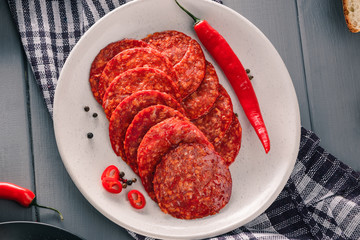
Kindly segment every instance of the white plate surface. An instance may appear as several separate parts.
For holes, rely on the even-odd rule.
[[[108,135],[108,122],[101,107],[94,99],[88,81],[91,63],[99,51],[109,43],[125,38],[133,38],[140,39],[153,32],[167,30],[179,30],[195,38],[192,20],[176,6],[175,2],[170,0],[136,0],[116,9],[104,17],[88,30],[72,51],[62,70],[56,91],[54,107],[54,126],[58,148],[65,166],[75,184],[89,202],[106,217],[123,227],[144,235],[160,238],[174,239],[201,238],[213,236],[224,233],[249,222],[266,210],[279,194],[289,177],[295,163],[299,147],[300,133],[300,119],[297,99],[290,76],[280,56],[266,37],[249,21],[234,11],[222,5],[206,0],[181,0],[182,4],[196,15],[205,19],[226,38],[246,68],[250,68],[254,77],[252,81],[270,137],[271,151],[265,155],[263,148],[254,131],[246,118],[233,90],[223,74],[211,57],[205,52],[206,58],[214,64],[221,83],[228,91],[233,101],[234,112],[238,113],[243,130],[242,147],[236,161],[230,166],[233,182],[232,196],[227,206],[216,215],[196,220],[179,220],[163,213],[155,203],[147,197],[147,206],[139,211],[131,207],[126,197],[128,191],[135,188],[145,193],[140,181],[118,195],[113,195],[106,192],[101,185],[100,176],[105,167],[111,164],[119,166],[126,173],[126,177],[131,178],[136,176],[127,165],[113,153]],[[86,135],[91,131],[95,136],[89,140]],[[90,106],[90,112],[83,111],[84,106]],[[100,115],[96,118],[91,117],[94,112]]]

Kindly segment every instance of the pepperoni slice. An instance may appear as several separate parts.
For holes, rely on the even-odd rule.
[[[125,50],[118,54],[109,61],[106,65],[102,73],[100,83],[101,81],[101,85],[99,89],[99,93],[103,97],[107,88],[114,79],[118,75],[130,69],[138,67],[150,67],[155,68],[161,70],[167,74],[173,81],[177,83],[177,77],[172,65],[167,58],[158,51],[154,49],[149,47],[150,48],[134,48]]]
[[[210,62],[206,61],[206,71],[204,79],[197,90],[193,93],[184,99],[183,98],[182,105],[186,112],[187,117],[191,119],[196,119],[207,113],[214,104],[216,100],[219,95],[219,81],[214,67]]]
[[[122,73],[115,78],[107,89],[104,96],[103,101],[103,107],[105,112],[108,119],[110,119],[112,113],[119,103],[125,98],[135,92],[143,90],[155,90],[167,93],[173,97],[178,100],[180,99],[179,91],[176,84],[172,80],[169,76],[162,71],[158,69],[145,67],[141,67],[137,68],[131,69]]]
[[[184,98],[194,92],[199,86],[203,80],[205,75],[205,57],[201,48],[199,44],[194,40],[190,40],[189,47],[182,60],[174,66],[177,75],[178,81],[178,85],[180,92],[181,96]]]
[[[241,146],[242,130],[240,123],[237,117],[233,113],[233,119],[231,124],[229,128],[223,138],[221,138],[218,142],[214,144],[215,150],[222,156],[226,163],[228,165],[232,164],[235,160],[239,152]]]
[[[178,102],[168,94],[160,92],[153,90],[145,90],[143,91],[136,92],[131,95],[127,97],[117,106],[112,115],[110,119],[109,128],[109,135],[111,144],[113,149],[115,153],[119,156],[126,162],[126,156],[124,146],[125,135],[128,127],[131,123],[136,114],[143,109],[153,105],[165,105],[173,108],[178,110],[183,113],[184,111]]]
[[[177,31],[169,30],[170,31],[157,32],[149,35],[145,38],[143,40],[159,51],[164,55],[169,58],[170,62],[174,65],[181,61],[185,54],[189,46],[189,41],[190,43],[191,38],[185,34]]]
[[[153,200],[156,201],[156,199],[153,187],[153,180],[156,167],[160,162],[164,154],[182,142],[188,142],[186,143],[197,142],[211,149],[214,149],[212,145],[198,128],[189,121],[182,120],[175,118],[169,118],[152,127],[145,135],[142,140],[138,149],[137,162],[138,162],[139,174],[145,189]]]
[[[125,152],[127,161],[130,166],[137,175],[138,173],[137,158],[137,154],[138,148],[144,136],[151,127],[164,120],[171,117],[177,117],[180,119],[185,119],[184,115],[178,111],[166,106],[162,105],[155,105],[144,109],[139,112],[134,118],[126,131],[126,135],[124,145]]]
[[[196,90],[203,80],[205,73],[205,56],[198,42],[185,34],[177,31],[166,31],[162,32],[159,32],[152,34],[142,40],[158,50],[167,57],[174,66],[178,79],[178,86],[182,97],[184,98]]]
[[[130,39],[123,39],[116,42],[111,43],[101,50],[95,58],[92,63],[90,71],[90,75],[89,80],[92,92],[96,100],[102,105],[102,100],[103,96],[99,90],[101,85],[101,79],[100,77],[106,65],[114,56],[123,51],[127,49],[138,47],[146,47],[149,45],[145,42],[140,40]]]
[[[230,200],[232,187],[232,181],[229,169],[221,157],[213,149],[198,143],[181,143],[178,147],[167,153],[162,159],[161,163],[157,165],[153,183],[155,193],[159,206],[163,212],[167,213],[176,218],[185,219],[194,219],[204,217],[218,213]]]
[[[230,126],[233,116],[233,109],[231,99],[225,89],[219,84],[219,95],[213,106],[207,114],[199,118],[191,121],[203,132],[210,142],[215,143],[219,141],[223,137]]]

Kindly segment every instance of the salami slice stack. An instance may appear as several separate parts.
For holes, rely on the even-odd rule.
[[[168,94],[160,92],[153,90],[145,90],[134,93],[128,97],[127,97],[117,106],[112,115],[110,121],[109,128],[109,132],[110,140],[114,151],[119,157],[120,155],[125,162],[126,160],[126,156],[124,147],[124,143],[126,132],[129,126],[132,122],[136,114],[145,108],[154,105],[163,105],[168,106],[183,112],[182,108],[178,102]]]
[[[167,153],[171,149],[176,147],[180,142],[189,142],[187,143],[195,142],[200,143],[205,146],[214,149],[213,145],[209,142],[202,132],[194,125],[191,122],[170,118],[156,125],[149,130],[144,137],[139,146],[137,160],[140,176],[145,189],[151,198],[156,201],[155,194],[153,190],[153,184],[152,184],[156,167],[161,161],[163,155]]]
[[[147,47],[148,45],[147,43],[140,40],[130,39],[125,39],[112,43],[111,43],[101,50],[95,58],[93,62],[91,67],[89,80],[93,94],[96,100],[102,105],[102,100],[104,93],[104,89],[101,87],[103,86],[102,82],[101,75],[105,67],[110,60],[116,55],[124,50],[136,47]]]
[[[214,143],[215,150],[223,157],[227,165],[229,165],[235,161],[235,159],[239,152],[241,144],[242,130],[240,123],[238,119],[235,114],[233,114],[232,121],[230,125],[223,138],[221,138],[218,142]]]
[[[194,219],[216,214],[230,201],[232,183],[229,167],[234,161],[240,150],[242,129],[239,121],[234,113],[231,99],[224,87],[220,84],[214,66],[207,60],[198,42],[181,32],[171,30],[151,34],[141,40],[125,39],[110,44],[100,51],[94,60],[91,67],[89,81],[94,97],[102,106],[109,121],[109,137],[114,153],[122,158],[141,179],[142,183],[150,198],[157,202],[162,211],[180,219]]]
[[[155,33],[146,37],[143,40],[159,51],[167,57],[173,65],[178,78],[178,84],[181,96],[184,98],[196,90],[203,80],[205,73],[205,56],[199,44],[188,36],[183,33],[176,31],[166,31]]]
[[[162,105],[153,105],[142,110],[137,114],[136,114],[128,128],[126,132],[124,144],[124,149],[126,154],[126,158],[128,163],[135,173],[138,174],[138,169],[137,158],[138,150],[139,146],[142,141],[144,136],[150,129],[152,127],[168,118],[175,117],[179,119],[186,119],[182,113],[170,107]]]
[[[225,89],[220,85],[219,88],[219,95],[216,100],[209,112],[197,119],[193,120],[193,123],[206,135],[210,142],[214,143],[219,141],[223,137],[230,126],[231,122],[232,122],[233,112],[231,99]]]
[[[219,81],[214,67],[210,62],[206,62],[206,70],[204,78],[197,90],[187,97],[183,99],[182,104],[186,112],[187,116],[191,119],[196,119],[208,113],[211,108],[214,104],[216,100],[219,95]]]
[[[180,98],[179,91],[176,84],[173,81],[166,73],[160,70],[155,68],[143,67],[138,67],[126,71],[118,75],[111,83],[107,89],[103,98],[103,107],[106,115],[110,120],[112,113],[120,102],[133,93],[143,90],[155,90],[166,93],[170,95],[177,100],[181,99]]]

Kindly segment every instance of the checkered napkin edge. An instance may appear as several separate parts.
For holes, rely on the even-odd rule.
[[[285,187],[277,198],[265,212],[249,223],[223,235],[217,237],[211,238],[211,240],[254,239],[352,239],[360,239],[360,174],[351,169],[319,146],[320,140],[313,132],[302,128],[301,133],[300,149],[294,169]],[[129,232],[136,240],[152,240],[153,238],[145,237],[129,231]]]
[[[297,161],[290,178],[285,187],[273,204],[262,214],[251,222],[226,234],[212,239],[360,239],[360,199],[359,174],[342,163],[319,146],[319,139],[313,132],[302,129],[301,145]],[[125,3],[125,0],[109,0],[97,1],[83,0],[79,1],[21,0],[8,0],[11,11],[17,25],[26,55],[34,73],[35,78],[43,94],[49,112],[52,116],[54,95],[58,78],[63,65],[71,50],[86,30],[105,14]],[[152,239],[132,232],[128,232],[136,239]]]
[[[55,91],[60,72],[70,52],[81,37],[93,24],[107,13],[125,3],[125,0],[112,1],[108,0],[100,1],[81,0],[77,1],[67,1],[61,0],[57,1],[43,0],[8,0],[11,13],[16,22],[23,46],[34,75],[36,81],[42,92],[48,110],[51,116],[53,115],[53,106]]]

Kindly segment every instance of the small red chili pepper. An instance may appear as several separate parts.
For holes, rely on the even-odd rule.
[[[19,186],[12,183],[4,182],[0,182],[0,199],[4,199],[16,201],[16,202],[25,207],[29,207],[34,206],[42,208],[44,208],[52,210],[58,213],[60,217],[61,220],[63,220],[63,217],[61,213],[56,209],[50,207],[39,205],[36,203],[35,194],[30,190]]]
[[[106,177],[110,177],[112,178],[119,179],[120,173],[119,169],[115,166],[113,165],[111,165],[107,167],[102,174],[101,179],[102,180]]]
[[[123,187],[122,188],[122,184],[119,180],[112,177],[106,177],[102,179],[102,184],[103,186],[108,192],[116,194],[121,192]]]
[[[175,0],[176,4],[192,18],[195,22],[194,29],[199,39],[215,60],[223,71],[233,88],[247,117],[257,134],[264,148],[266,153],[268,153],[270,149],[270,142],[265,124],[263,120],[255,92],[252,85],[242,64],[228,43],[221,34],[217,31],[205,20],[199,19],[179,4],[177,0]]]
[[[146,205],[146,201],[144,195],[140,192],[139,191],[134,189],[128,192],[128,198],[132,207],[136,208],[137,209],[142,209]]]

